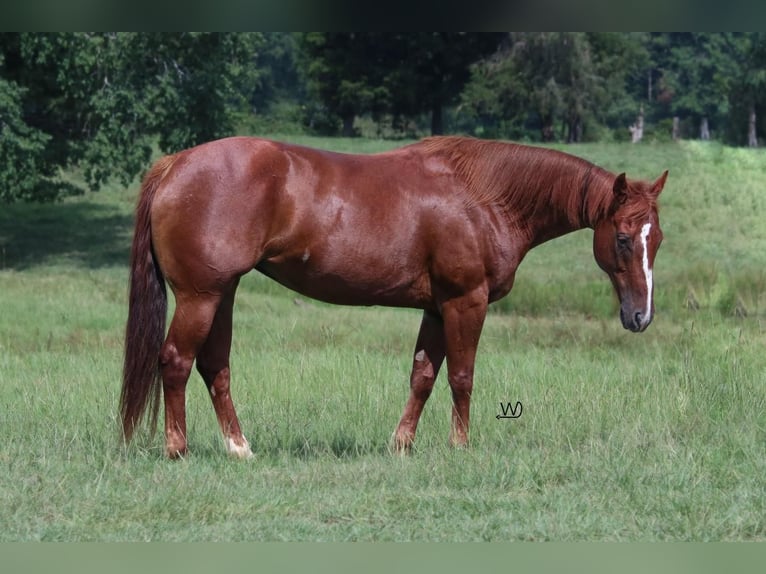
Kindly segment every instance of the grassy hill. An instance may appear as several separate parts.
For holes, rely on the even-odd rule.
[[[137,186],[75,197],[57,205],[3,205],[0,215],[0,477],[0,540],[761,540],[766,539],[766,404],[763,318],[766,292],[766,152],[691,142],[658,145],[594,144],[560,147],[614,171],[648,179],[670,170],[659,213],[665,237],[655,265],[656,319],[647,332],[637,336],[621,329],[609,281],[594,263],[588,229],[533,249],[520,268],[513,293],[494,306],[482,337],[477,364],[470,450],[454,451],[447,446],[450,397],[442,374],[421,421],[415,454],[403,460],[386,449],[408,394],[408,372],[420,314],[409,310],[335,307],[307,300],[254,273],[244,278],[236,304],[232,364],[234,400],[256,456],[251,461],[231,461],[225,456],[210,403],[200,378],[194,373],[187,392],[191,457],[175,463],[162,459],[162,437],[143,434],[126,450],[119,446],[116,417],[126,303],[128,251]],[[392,147],[392,142],[300,138],[301,143],[345,151],[368,152]],[[520,419],[497,420],[503,404],[522,402]]]

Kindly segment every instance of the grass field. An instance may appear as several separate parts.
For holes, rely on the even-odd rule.
[[[564,149],[633,177],[655,178],[667,167],[671,174],[660,202],[665,239],[655,265],[657,315],[649,331],[637,336],[621,329],[610,285],[593,260],[587,229],[536,248],[520,267],[514,292],[494,307],[483,334],[476,372],[470,449],[454,451],[447,446],[450,400],[443,374],[423,414],[414,455],[403,459],[388,453],[388,443],[407,397],[410,356],[420,319],[419,311],[336,307],[308,301],[255,274],[245,277],[237,298],[232,363],[234,400],[256,457],[245,462],[226,458],[209,399],[196,372],[188,388],[190,457],[174,462],[163,459],[161,436],[144,433],[126,450],[119,445],[116,417],[126,303],[127,258],[136,188],[90,194],[55,205],[3,205],[0,223],[0,540],[70,541],[327,540],[405,541],[542,540],[766,540],[766,397],[764,389],[766,277],[766,152],[686,142],[660,145],[580,145]],[[389,141],[300,139],[304,143],[344,150],[372,151],[393,146]],[[522,402],[520,419],[497,420],[502,404]]]

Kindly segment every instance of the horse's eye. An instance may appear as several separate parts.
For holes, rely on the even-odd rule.
[[[631,236],[622,233],[618,233],[616,239],[618,248],[621,250],[630,250],[632,246]]]

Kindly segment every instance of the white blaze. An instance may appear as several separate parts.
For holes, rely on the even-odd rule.
[[[651,314],[652,292],[653,283],[652,270],[649,264],[647,241],[648,236],[651,229],[651,223],[647,223],[642,226],[640,237],[643,250],[642,259],[643,270],[645,275],[647,292],[646,305],[643,322],[646,323],[651,319]]]

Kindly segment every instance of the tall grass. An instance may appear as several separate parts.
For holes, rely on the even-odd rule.
[[[657,318],[646,334],[634,335],[622,330],[608,280],[597,268],[590,251],[591,232],[583,231],[539,247],[522,263],[512,295],[495,306],[482,335],[473,398],[471,448],[457,451],[448,447],[450,397],[442,376],[424,412],[413,456],[403,459],[388,452],[389,440],[407,396],[410,355],[421,316],[412,310],[336,307],[306,300],[253,273],[243,280],[236,303],[232,363],[234,400],[256,456],[248,462],[227,459],[204,385],[195,373],[188,387],[190,457],[173,463],[162,458],[162,437],[143,433],[126,449],[118,442],[117,407],[125,310],[127,252],[134,190],[83,196],[55,206],[13,206],[0,213],[0,243],[7,253],[0,274],[0,501],[0,540],[761,540],[765,538],[766,405],[763,312],[766,224],[762,223],[763,152],[687,143],[659,146],[593,145],[564,148],[613,170],[651,179],[668,167],[672,173],[660,202],[665,241],[656,262]],[[523,403],[520,419],[497,419],[502,403]],[[379,150],[382,142],[341,142]],[[304,140],[328,148],[339,142]]]

